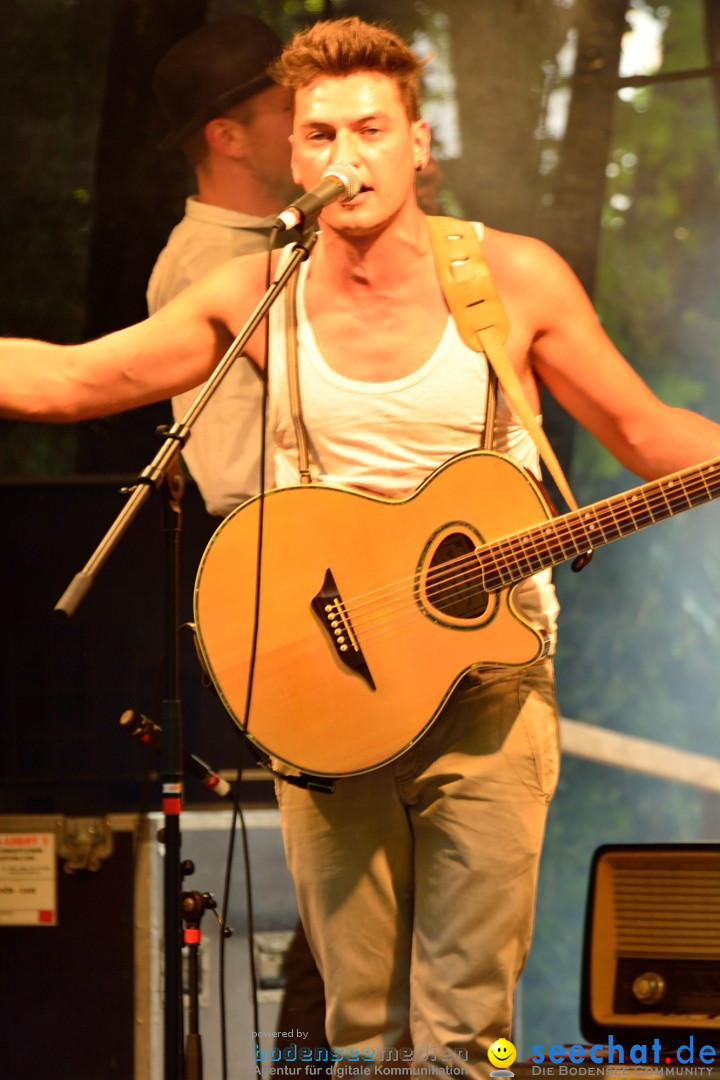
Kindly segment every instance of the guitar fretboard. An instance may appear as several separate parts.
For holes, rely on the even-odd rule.
[[[712,500],[720,496],[720,460],[715,460],[695,466],[551,520],[541,525],[487,545],[475,551],[481,570],[483,588],[490,592],[516,583],[542,570],[562,563],[582,554]]]

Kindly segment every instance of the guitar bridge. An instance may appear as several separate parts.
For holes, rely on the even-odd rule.
[[[362,676],[372,690],[377,689],[365,659],[331,571],[327,569],[322,587],[310,603],[329,638],[338,658],[346,667]]]

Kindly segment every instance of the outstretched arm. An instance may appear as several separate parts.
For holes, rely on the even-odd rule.
[[[0,343],[0,417],[53,422],[75,421],[102,416],[161,400],[176,393],[196,386],[207,378],[255,306],[260,294],[255,292],[262,275],[263,260],[252,256],[225,264],[187,290],[147,320],[88,343],[64,346],[34,341],[8,339]]]
[[[688,410],[672,407],[659,400],[608,339],[584,290],[564,260],[545,245],[531,240],[525,255],[535,283],[531,299],[535,329],[529,353],[535,373],[564,408],[608,448],[628,469],[648,480],[720,455],[720,425]]]

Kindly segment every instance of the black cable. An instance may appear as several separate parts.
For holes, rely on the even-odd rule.
[[[257,980],[254,953],[254,919],[249,852],[246,825],[239,799],[239,794],[244,764],[244,741],[239,761],[237,778],[233,795],[233,812],[229,835],[221,917],[221,926],[226,928],[231,888],[231,878],[234,859],[235,839],[238,821],[240,822],[245,883],[250,982],[252,990],[253,1016],[253,1031],[259,1031],[259,1018],[257,992]],[[222,1080],[227,1080],[227,1011],[225,978],[226,942],[229,935],[224,930],[221,934],[219,956],[219,1000],[221,1031]]]
[[[259,1019],[256,971],[254,953],[254,927],[250,865],[246,828],[239,800],[244,764],[258,641],[263,549],[266,455],[266,437],[269,391],[269,320],[265,318],[266,331],[264,349],[264,373],[261,407],[261,420],[258,531],[257,536],[255,570],[255,591],[253,607],[253,622],[245,706],[241,730],[244,736],[238,765],[235,785],[233,817],[229,836],[221,919],[226,926],[230,897],[231,880],[237,822],[240,821],[245,875],[248,950],[253,1009],[253,1031],[259,1032]],[[222,1078],[228,1080],[227,1063],[227,1030],[225,974],[225,951],[226,935],[222,935],[219,960]],[[274,226],[269,238],[264,289],[269,290],[272,280],[272,252],[278,231]]]

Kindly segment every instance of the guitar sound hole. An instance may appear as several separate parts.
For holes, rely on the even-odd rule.
[[[476,619],[484,614],[488,605],[488,595],[482,588],[476,561],[473,557],[463,558],[472,554],[476,545],[472,538],[462,533],[452,533],[443,538],[430,560],[430,571],[427,582],[427,598],[436,609],[448,616],[460,619]]]

